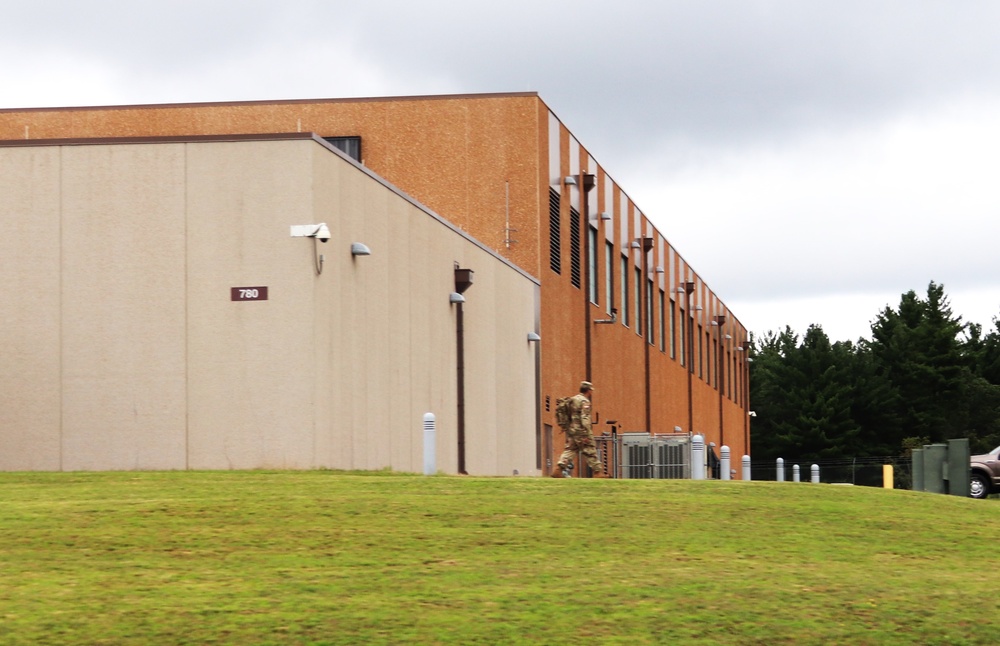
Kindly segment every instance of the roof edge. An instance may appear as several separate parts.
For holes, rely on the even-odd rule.
[[[185,143],[272,140],[287,140],[312,139],[316,136],[311,132],[294,132],[292,133],[228,134],[218,135],[194,135],[148,136],[92,138],[81,137],[75,138],[31,139],[0,140],[0,147],[62,146],[73,146],[123,144],[176,143]]]
[[[331,98],[305,99],[281,99],[259,100],[188,102],[128,104],[108,105],[30,107],[18,108],[0,108],[0,113],[84,111],[91,110],[126,110],[180,108],[190,107],[282,105],[337,103],[353,103],[376,102],[444,100],[467,99],[488,99],[530,97],[538,98],[538,92],[534,91],[516,92],[425,95]]]

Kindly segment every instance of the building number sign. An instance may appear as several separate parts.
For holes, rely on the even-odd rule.
[[[268,300],[268,286],[256,286],[252,287],[231,287],[231,301],[253,301]]]

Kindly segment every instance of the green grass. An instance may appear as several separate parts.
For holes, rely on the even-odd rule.
[[[993,644],[1000,534],[997,503],[922,493],[801,483],[571,480],[313,472],[225,472],[0,474],[0,644],[658,644]]]

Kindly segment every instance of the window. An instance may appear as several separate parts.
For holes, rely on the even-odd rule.
[[[605,257],[605,283],[607,312],[610,314],[614,306],[614,292],[613,287],[614,283],[613,274],[613,270],[614,248],[612,242],[606,242]]]
[[[361,136],[346,136],[344,137],[325,137],[323,139],[354,160],[360,163],[362,161],[361,148]]]
[[[561,274],[561,238],[560,197],[558,192],[554,189],[550,189],[550,225],[549,229],[550,241],[550,267],[556,274]]]
[[[647,280],[646,292],[647,316],[647,342],[652,345],[655,344],[654,312],[653,307],[653,284],[652,280]]]
[[[575,209],[571,208],[570,213],[570,239],[571,281],[572,285],[577,288],[581,288],[581,244],[580,213]]]
[[[666,327],[665,292],[661,289],[658,294],[659,304],[659,341],[659,349],[662,353],[666,351]]]
[[[707,375],[710,368],[709,346],[710,342],[709,333],[699,324],[699,376],[709,384],[711,378]]]
[[[670,299],[670,308],[669,315],[670,319],[669,334],[670,355],[671,359],[676,359],[676,345],[675,341],[676,327],[676,306],[674,301]],[[683,366],[683,360],[681,362]]]
[[[719,351],[719,345],[718,340],[713,339],[711,343],[713,354],[713,360],[709,370],[710,379],[710,383],[718,390],[720,386],[719,379],[719,368],[721,367],[719,363],[720,356]]]
[[[688,352],[687,350],[688,346],[687,342],[688,328],[686,312],[683,308],[680,308],[681,321],[680,334],[680,362],[683,367],[685,365]]]
[[[739,378],[737,375],[738,363],[737,356],[733,356],[730,353],[731,359],[731,366],[729,376],[729,396],[734,402],[739,400],[740,395],[737,389],[739,385]]]
[[[697,338],[698,342],[697,359],[697,373],[700,378],[704,378],[704,358],[703,329],[700,323],[697,327]]]
[[[642,293],[643,289],[642,284],[642,276],[640,268],[635,268],[634,272],[635,274],[635,289],[634,296],[635,300],[636,322],[636,333],[642,337],[643,331],[643,322],[641,319],[643,310],[642,305]]]
[[[588,227],[587,254],[588,252],[588,288],[590,301],[595,305],[599,303],[598,296],[598,281],[597,270],[598,266],[597,249],[597,229],[593,227]]]
[[[622,322],[627,328],[629,325],[629,305],[628,274],[628,257],[625,255],[621,255],[621,284],[622,304]]]

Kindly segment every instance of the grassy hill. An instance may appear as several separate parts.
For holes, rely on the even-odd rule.
[[[0,644],[579,644],[988,644],[997,640],[990,627],[995,620],[1000,537],[997,501],[878,489],[803,483],[573,480],[457,477],[317,471],[309,472],[225,472],[0,474]]]

